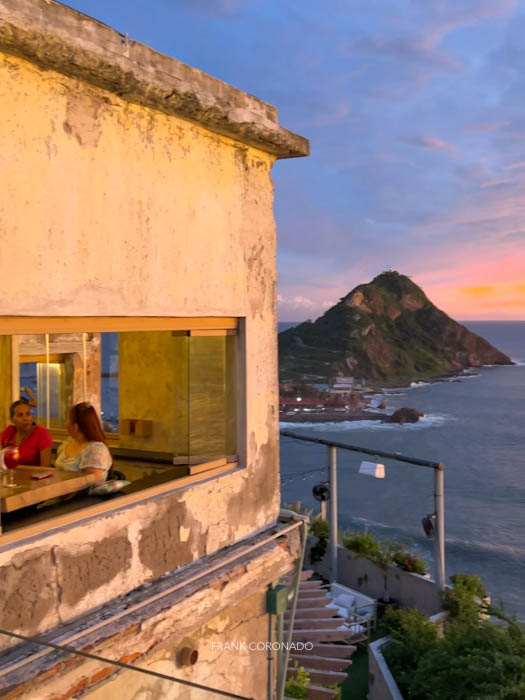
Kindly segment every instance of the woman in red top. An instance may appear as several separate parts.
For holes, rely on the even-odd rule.
[[[10,446],[17,446],[20,454],[20,464],[35,466],[51,466],[51,449],[53,442],[48,430],[34,423],[30,407],[26,400],[19,400],[10,405],[10,416],[12,424],[4,429],[0,436],[0,444],[2,448]]]

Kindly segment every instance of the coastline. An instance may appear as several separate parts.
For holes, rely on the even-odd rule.
[[[323,423],[346,422],[369,420],[376,420],[388,422],[388,417],[386,414],[369,411],[362,409],[355,409],[344,413],[332,411],[314,412],[295,412],[289,415],[282,413],[279,414],[279,421],[289,423],[305,423],[312,422]]]
[[[403,382],[387,383],[381,386],[370,386],[368,391],[363,395],[362,406],[354,408],[348,408],[345,412],[326,409],[319,411],[311,410],[305,411],[279,412],[279,421],[289,423],[331,423],[352,422],[370,420],[388,423],[391,414],[376,412],[365,407],[370,407],[370,400],[372,396],[381,394],[388,395],[388,391],[399,389],[407,389],[419,384],[429,384],[445,382],[460,382],[462,377],[469,376],[477,376],[477,371],[483,367],[490,367],[492,365],[472,366],[443,375],[412,378]],[[513,361],[513,365],[517,364]]]

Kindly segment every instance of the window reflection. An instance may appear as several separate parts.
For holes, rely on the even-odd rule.
[[[104,430],[109,437],[113,436],[112,444],[132,456],[136,453],[151,454],[155,459],[178,465],[192,465],[219,459],[234,459],[236,448],[236,397],[235,392],[236,336],[224,330],[212,333],[170,330],[99,333],[37,334],[17,336],[18,356],[18,395],[27,387],[37,403],[33,411],[38,423],[60,433],[65,430],[69,407],[82,401],[90,401],[100,413]]]
[[[234,336],[225,335],[219,336],[190,336],[189,425],[189,445],[191,461],[195,463],[221,458],[235,452],[235,403],[233,399],[235,386],[234,375]]]

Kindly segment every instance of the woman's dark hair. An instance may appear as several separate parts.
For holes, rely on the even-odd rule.
[[[19,405],[28,405],[29,403],[27,399],[23,398],[20,399],[15,401],[10,405],[9,411],[10,417],[10,419],[14,418],[15,413],[16,409]]]
[[[79,429],[88,441],[98,441],[106,444],[106,438],[102,429],[97,413],[92,405],[86,402],[77,404],[70,409],[70,419],[71,423],[77,424]]]

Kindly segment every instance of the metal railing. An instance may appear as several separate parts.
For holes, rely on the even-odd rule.
[[[288,430],[281,430],[280,433],[283,437],[287,437],[302,441],[328,446],[329,458],[330,522],[330,539],[329,543],[330,561],[330,578],[333,583],[337,581],[338,512],[337,505],[337,449],[345,450],[376,457],[433,469],[434,473],[434,506],[435,510],[434,543],[436,567],[436,583],[439,591],[443,591],[445,587],[445,536],[444,513],[444,463],[406,456],[399,453],[391,453],[341,442],[302,435]]]

